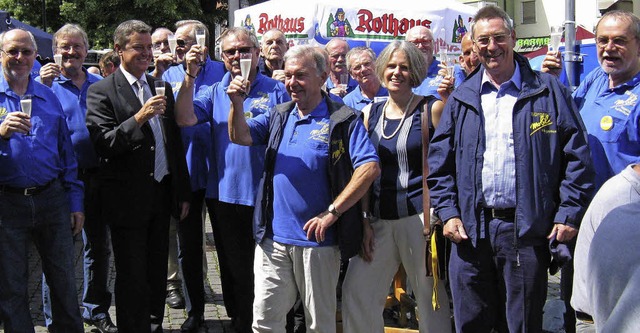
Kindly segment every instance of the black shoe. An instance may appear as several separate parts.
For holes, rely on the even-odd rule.
[[[118,329],[117,328],[108,316],[101,319],[95,320],[85,320],[85,322],[89,325],[93,326],[98,329],[99,332],[104,333],[118,333]]]
[[[187,319],[185,321],[181,326],[181,332],[195,332],[203,325],[204,321],[204,319],[202,315],[189,315]]]
[[[180,289],[172,289],[174,290],[169,290],[167,293],[166,299],[166,303],[170,308],[177,309],[184,309],[185,307],[185,302],[184,297],[181,292]]]

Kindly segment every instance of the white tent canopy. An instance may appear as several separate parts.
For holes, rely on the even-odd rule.
[[[431,1],[418,1],[404,0],[390,1],[374,0],[351,2],[336,0],[325,0],[321,2],[300,0],[272,0],[235,11],[235,26],[244,26],[255,31],[259,38],[271,28],[279,28],[292,43],[314,43],[325,44],[329,38],[338,37],[345,38],[353,45],[383,43],[397,39],[403,39],[407,30],[416,25],[424,25],[432,30],[436,43],[435,52],[445,45],[451,53],[460,52],[460,39],[471,28],[469,23],[477,9],[453,0]]]

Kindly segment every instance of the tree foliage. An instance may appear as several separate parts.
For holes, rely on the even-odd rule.
[[[215,24],[225,22],[227,15],[227,9],[209,5],[211,0],[85,0],[0,0],[0,9],[10,12],[11,16],[33,26],[43,29],[43,12],[46,13],[46,32],[53,33],[66,23],[77,23],[85,29],[89,37],[91,48],[113,48],[113,32],[119,23],[131,19],[139,19],[154,27],[167,27],[173,30],[175,21],[186,19],[197,19],[208,25],[212,32]],[[206,3],[209,10],[213,9],[212,13],[206,13],[202,10]]]

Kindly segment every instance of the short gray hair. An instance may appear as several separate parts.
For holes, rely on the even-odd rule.
[[[237,38],[240,37],[246,37],[250,40],[253,47],[260,49],[260,44],[254,32],[243,27],[231,27],[223,32],[220,36],[220,46],[223,47],[225,40],[229,37],[233,36]]]
[[[138,20],[128,20],[118,25],[114,32],[114,44],[124,48],[130,39],[130,35],[134,33],[146,34],[147,33],[151,34],[152,28],[148,25],[142,21]]]
[[[346,57],[347,63],[347,67],[348,71],[350,71],[352,66],[352,63],[351,58],[361,54],[364,53],[370,56],[371,60],[374,62],[376,61],[376,57],[375,52],[369,47],[363,46],[359,46],[352,49],[347,53]]]
[[[294,58],[298,59],[303,58],[311,58],[315,64],[315,68],[319,76],[327,72],[327,59],[323,53],[315,47],[310,45],[296,45],[287,51],[284,56],[284,60],[285,64],[290,59]]]
[[[58,43],[57,39],[67,35],[76,36],[80,36],[83,40],[86,49],[88,50],[89,46],[88,37],[86,33],[79,25],[75,24],[67,23],[60,28],[53,36],[53,44],[52,46],[54,54],[57,47]]]
[[[600,23],[606,18],[613,18],[618,21],[621,21],[629,23],[630,29],[633,35],[636,39],[640,40],[640,18],[629,12],[624,11],[620,10],[614,10],[605,13],[601,18],[596,25],[595,30],[596,37],[597,37],[598,29]]]
[[[428,68],[422,52],[411,42],[403,41],[393,41],[386,47],[383,50],[380,54],[376,62],[376,74],[384,87],[384,72],[394,52],[398,51],[402,51],[409,62],[410,81],[411,87],[418,87],[426,77]]]
[[[471,24],[471,35],[472,41],[474,38],[474,28],[477,23],[481,20],[487,20],[497,18],[502,19],[505,29],[507,29],[510,35],[513,31],[513,26],[512,21],[508,14],[503,10],[499,7],[494,5],[486,5],[478,10]]]
[[[203,23],[201,21],[195,20],[189,19],[191,20],[181,20],[175,23],[176,31],[181,28],[186,26],[190,26],[190,35],[193,39],[195,42],[196,38],[196,30],[199,29],[203,29],[205,33],[205,44],[208,45],[208,42],[210,38],[209,35],[209,30],[207,26]]]

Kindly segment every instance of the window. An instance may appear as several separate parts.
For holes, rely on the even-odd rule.
[[[522,4],[522,24],[535,24],[536,22],[536,6],[535,1],[523,1]]]

